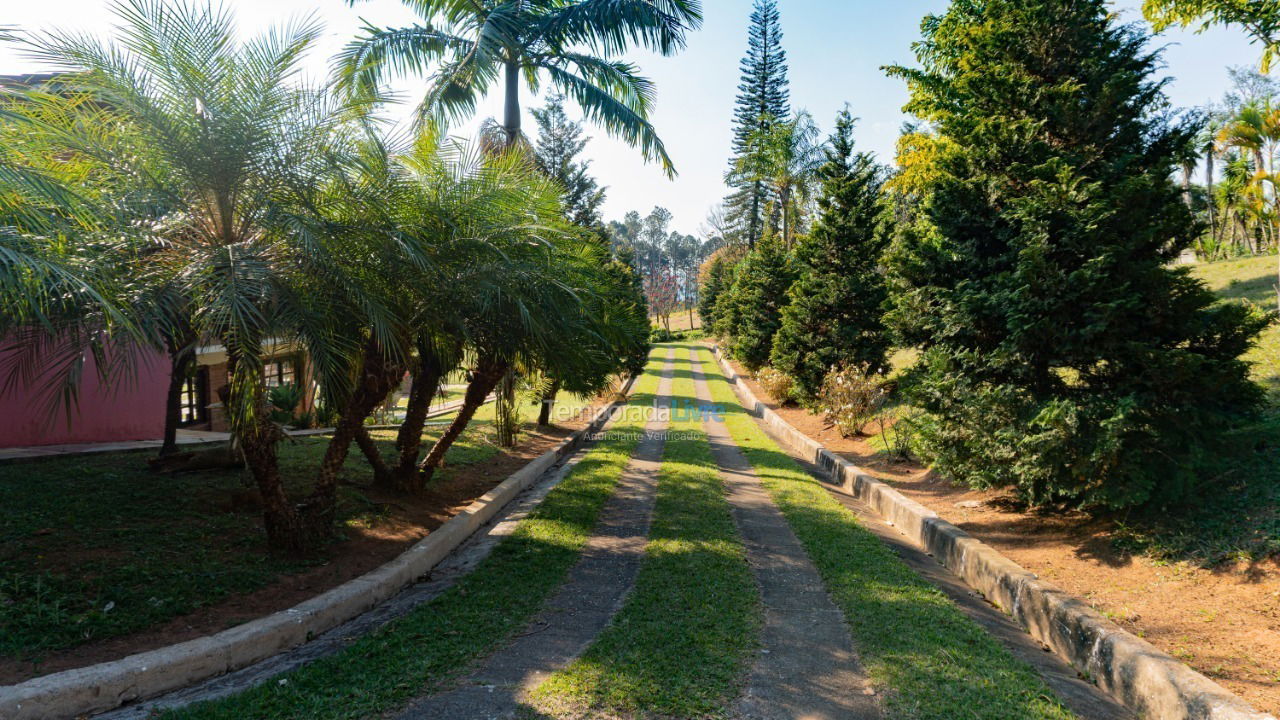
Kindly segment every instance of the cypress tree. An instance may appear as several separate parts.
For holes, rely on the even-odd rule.
[[[799,242],[795,254],[796,282],[791,286],[772,347],[771,364],[794,379],[802,401],[812,402],[831,368],[847,364],[865,366],[871,373],[884,370],[889,341],[882,319],[887,290],[879,264],[887,240],[880,197],[884,174],[869,153],[855,152],[853,137],[854,119],[846,108],[839,114],[834,132],[826,149],[826,161],[820,171],[822,190],[819,201],[820,218],[810,235]]]
[[[790,115],[788,70],[785,51],[781,47],[782,33],[776,0],[755,0],[750,24],[747,53],[741,62],[742,75],[734,113],[732,157],[730,163],[731,174],[751,148],[751,138],[772,119],[786,120]],[[734,182],[734,192],[726,201],[728,220],[745,238],[749,247],[755,247],[770,220],[765,216],[773,196],[768,186],[763,180],[743,180]]]
[[[718,317],[730,336],[731,349],[735,357],[752,372],[767,365],[775,334],[781,323],[781,310],[793,279],[789,259],[780,241],[771,233],[766,233],[754,250],[750,251],[735,270],[733,286],[728,295],[730,309]]]
[[[906,342],[924,350],[908,384],[913,401],[928,413],[920,434],[924,451],[941,473],[981,486],[1011,486],[1032,503],[1071,501],[1083,506],[1119,507],[1183,499],[1196,488],[1197,466],[1232,420],[1256,408],[1262,396],[1240,358],[1268,319],[1241,305],[1219,305],[1203,285],[1170,263],[1200,232],[1171,178],[1182,149],[1198,129],[1196,122],[1171,116],[1161,83],[1154,79],[1160,56],[1145,49],[1147,38],[1137,27],[1117,24],[1104,0],[956,0],[944,15],[927,19],[918,52],[921,69],[891,68],[911,86],[909,110],[934,127],[933,172],[921,175],[923,199],[918,223],[901,229],[888,256],[896,295],[890,321]]]

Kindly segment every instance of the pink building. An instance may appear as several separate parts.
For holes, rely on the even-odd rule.
[[[142,349],[143,358],[133,379],[110,386],[100,383],[92,357],[87,361],[77,403],[68,419],[65,409],[60,404],[55,408],[41,382],[7,391],[0,389],[0,447],[8,447],[159,439],[163,436],[165,399],[170,375],[169,361],[163,354]]]
[[[69,419],[61,406],[54,408],[44,384],[38,381],[9,391],[2,390],[5,378],[0,377],[0,448],[163,439],[165,403],[171,367],[168,355],[151,349],[139,349],[140,358],[132,379],[106,386],[99,380],[91,357],[86,364],[77,404]],[[198,348],[195,364],[180,394],[180,429],[223,432],[228,429],[220,398],[228,382],[226,353],[219,345]],[[264,383],[268,388],[284,384],[299,384],[305,389],[298,411],[314,410],[315,386],[306,366],[305,353],[294,344],[271,341],[264,345]]]

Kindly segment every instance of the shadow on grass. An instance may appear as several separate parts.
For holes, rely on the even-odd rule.
[[[761,621],[758,592],[732,517],[721,477],[699,417],[693,413],[673,413],[658,480],[657,499],[644,560],[626,604],[586,652],[566,669],[553,675],[534,692],[535,703],[545,711],[575,717],[716,717],[738,692],[738,685],[757,642]],[[681,362],[674,374],[672,396],[675,401],[689,406],[697,402],[692,363]]]

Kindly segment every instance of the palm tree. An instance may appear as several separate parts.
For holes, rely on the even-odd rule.
[[[1259,249],[1258,234],[1264,230],[1267,204],[1261,196],[1254,181],[1256,171],[1250,158],[1233,150],[1228,150],[1224,155],[1223,179],[1216,185],[1214,202],[1220,210],[1222,233],[1225,239],[1242,251],[1254,253]]]
[[[98,234],[110,209],[73,187],[85,165],[72,156],[54,157],[18,110],[23,104],[22,93],[14,91],[0,96],[0,169],[0,337],[5,339],[0,387],[20,385],[45,394],[50,414],[64,413],[69,420],[77,402],[79,385],[91,358],[101,381],[112,382],[134,369],[126,362],[134,346],[146,342],[146,334],[128,313],[120,276],[98,262],[100,249],[76,240]]]
[[[103,107],[95,107],[86,97],[73,102],[44,103],[32,99],[48,92],[62,93],[68,89],[58,81],[39,82],[8,94],[4,104],[11,109],[0,110],[11,121],[0,126],[10,166],[26,175],[28,182],[20,183],[21,175],[9,179],[57,202],[56,205],[45,204],[44,218],[56,217],[64,224],[70,222],[78,242],[63,245],[84,254],[100,278],[105,271],[115,271],[117,303],[132,308],[139,333],[137,340],[169,355],[172,379],[166,397],[164,436],[159,455],[176,453],[176,433],[180,418],[180,391],[189,368],[194,363],[196,341],[180,297],[162,297],[175,291],[167,279],[140,277],[122,263],[101,263],[101,256],[113,257],[119,251],[118,243],[95,241],[91,238],[102,237],[102,216],[109,214],[85,174],[94,172],[94,164],[82,157],[67,154],[57,144],[50,144],[48,133],[29,132],[31,125],[44,127],[66,125],[72,112],[80,122],[99,124],[102,142],[111,142],[113,118]],[[98,317],[92,307],[79,307],[60,318],[65,325],[92,321]],[[42,206],[29,192],[20,203],[9,204],[29,211]],[[41,184],[31,185],[32,173],[39,173]]]
[[[1214,204],[1215,170],[1216,159],[1220,152],[1217,140],[1217,135],[1224,122],[1218,115],[1213,115],[1206,126],[1194,139],[1197,155],[1203,157],[1205,165],[1205,184],[1207,199],[1206,206],[1209,224],[1209,229],[1211,237],[1217,237],[1217,226],[1218,220]]]
[[[427,411],[443,377],[467,362],[473,379],[457,419],[435,447],[440,458],[467,426],[475,412],[510,366],[486,361],[484,321],[494,314],[509,313],[517,327],[554,325],[562,315],[577,315],[575,306],[531,307],[532,301],[550,292],[567,295],[557,257],[559,189],[534,169],[524,156],[516,152],[494,154],[481,151],[480,144],[439,143],[430,134],[418,140],[410,151],[389,158],[400,187],[391,206],[395,244],[424,248],[430,262],[382,263],[384,279],[400,292],[393,301],[406,321],[404,342],[414,348],[408,408],[398,433],[396,459],[387,463],[367,437],[357,437],[379,480],[395,489],[411,493],[422,487],[417,463]],[[518,329],[509,336],[522,337]]]
[[[315,370],[328,387],[348,378],[367,344],[350,327],[358,317],[375,352],[393,361],[404,350],[377,343],[393,320],[362,294],[371,273],[353,276],[351,259],[337,253],[379,239],[362,225],[335,228],[323,212],[334,169],[348,166],[352,135],[348,113],[325,95],[296,85],[300,59],[319,34],[320,26],[310,19],[240,44],[230,14],[216,7],[154,0],[126,0],[115,7],[121,23],[117,40],[56,32],[19,37],[26,53],[64,72],[62,92],[27,95],[28,129],[66,156],[84,159],[92,168],[84,177],[84,187],[103,196],[115,213],[109,228],[119,244],[114,255],[102,255],[155,287],[166,284],[172,292],[149,294],[156,302],[175,304],[148,314],[183,317],[201,341],[221,343],[227,352],[229,380],[225,404],[233,436],[262,494],[267,534],[274,548],[298,554],[312,551],[331,533],[337,473],[350,438],[337,433],[309,496],[296,504],[285,492],[275,450],[282,433],[266,411],[262,351],[270,338],[296,339],[307,346]]]
[[[1269,100],[1245,106],[1219,130],[1218,142],[1224,145],[1238,148],[1253,155],[1255,167],[1254,185],[1259,199],[1270,202],[1271,207],[1265,214],[1267,231],[1273,235],[1273,245],[1280,248],[1280,234],[1276,225],[1280,217],[1280,170],[1276,166],[1276,152],[1280,144],[1280,107],[1276,107]],[[1280,259],[1277,268],[1277,303],[1280,307]]]
[[[474,112],[479,98],[501,81],[505,99],[502,129],[507,146],[521,140],[520,80],[535,94],[545,77],[610,133],[640,147],[646,159],[659,161],[670,175],[674,165],[649,120],[654,88],[632,63],[612,59],[634,44],[669,56],[684,47],[686,31],[701,25],[700,0],[456,0],[403,0],[424,22],[405,28],[381,28],[371,25],[338,56],[339,85],[361,98],[376,98],[380,84],[390,75],[418,74],[435,65],[426,93],[419,107],[419,118],[442,122],[468,117]]]
[[[596,320],[584,305],[585,289],[576,282],[579,275],[571,238],[567,234],[553,239],[556,244],[544,250],[532,247],[519,255],[512,255],[505,267],[505,281],[494,286],[468,308],[464,323],[473,359],[462,405],[454,419],[420,463],[418,483],[426,484],[440,466],[447,452],[470,422],[476,411],[510,371],[546,370],[552,376],[573,377],[592,357],[591,348],[566,346],[565,342],[581,337]],[[551,199],[558,197],[558,188],[547,182]],[[546,216],[548,223],[554,222],[557,212]]]
[[[771,185],[778,199],[778,210],[781,214],[783,245],[789,250],[792,246],[804,205],[810,199],[818,171],[824,160],[817,126],[808,112],[802,111],[790,120],[774,120],[761,123],[761,127],[750,136],[747,151],[739,161],[732,174],[745,181],[761,180]]]
[[[1256,180],[1259,184],[1268,183],[1277,170],[1274,166],[1277,147],[1280,146],[1280,107],[1273,107],[1269,100],[1244,106],[1232,117],[1226,120],[1217,132],[1216,140],[1219,146],[1236,148],[1251,155],[1255,166]],[[1274,184],[1269,194],[1276,196]]]

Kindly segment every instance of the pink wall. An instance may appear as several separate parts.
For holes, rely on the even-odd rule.
[[[73,409],[70,423],[61,407],[53,419],[47,393],[41,391],[40,385],[8,392],[0,391],[0,447],[103,442],[160,439],[163,435],[165,395],[168,387],[169,364],[165,355],[149,350],[139,350],[141,361],[136,364],[136,374],[112,386],[104,387],[99,380],[91,357],[86,364],[77,407]]]

